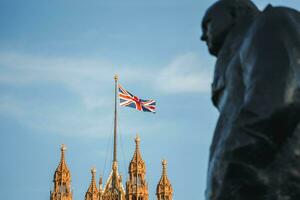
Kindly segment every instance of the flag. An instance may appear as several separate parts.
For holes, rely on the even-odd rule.
[[[156,101],[152,100],[145,100],[141,99],[136,96],[133,95],[122,87],[119,83],[118,86],[119,92],[120,106],[132,107],[140,111],[149,112],[155,113],[156,105]]]

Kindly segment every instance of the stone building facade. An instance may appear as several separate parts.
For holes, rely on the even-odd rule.
[[[100,177],[99,182],[99,186],[97,186],[96,179],[96,170],[94,167],[91,171],[91,181],[87,191],[85,195],[85,200],[149,200],[148,185],[146,178],[146,167],[145,162],[142,158],[140,150],[140,138],[137,136],[135,139],[136,146],[134,154],[129,164],[128,171],[129,174],[125,189],[122,183],[122,177],[118,171],[118,164],[116,160],[112,162],[112,167],[111,172],[104,186],[102,184],[102,177]],[[66,149],[64,145],[62,145],[61,152],[61,159],[59,164],[55,172],[53,181],[54,183],[54,189],[50,193],[50,200],[72,200],[71,181],[71,175],[66,163],[65,158],[65,151]],[[156,192],[157,200],[172,200],[173,191],[172,186],[168,178],[167,173],[167,163],[164,159],[162,162],[162,174],[157,186]]]

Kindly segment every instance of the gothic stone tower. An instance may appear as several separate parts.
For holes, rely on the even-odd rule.
[[[97,169],[93,168],[91,170],[92,175],[92,179],[89,187],[87,193],[86,191],[85,200],[100,200],[100,193],[97,187],[95,179],[96,174],[96,170]]]
[[[142,158],[140,150],[140,138],[137,136],[135,139],[136,146],[134,154],[132,159],[129,165],[129,175],[128,179],[126,183],[126,193],[123,186],[122,181],[122,177],[118,171],[118,166],[116,157],[116,153],[114,153],[113,161],[112,166],[112,170],[106,183],[102,189],[102,178],[100,175],[99,186],[97,188],[96,181],[96,170],[94,167],[91,171],[92,175],[91,182],[89,186],[85,196],[85,200],[148,200],[148,184],[145,178],[146,170],[146,166],[144,161]],[[71,176],[65,160],[65,155],[66,147],[62,144],[61,151],[61,157],[60,162],[55,172],[54,177],[54,188],[50,194],[50,200],[72,200],[72,193],[70,188]],[[170,182],[167,176],[167,162],[163,159],[162,164],[163,168],[161,177],[156,189],[157,200],[172,200],[173,190]],[[116,148],[114,148],[114,152],[116,152]],[[113,146],[116,147],[116,142]]]
[[[59,164],[55,172],[53,181],[54,183],[54,187],[53,191],[50,192],[50,200],[72,200],[72,194],[70,186],[71,179],[71,175],[66,163],[64,154],[65,154],[66,149],[65,145],[62,145],[61,148],[61,159]]]
[[[157,200],[172,200],[172,198],[173,190],[170,182],[167,176],[167,162],[168,161],[164,160],[162,162],[163,169],[161,178],[157,186],[156,192],[157,198]]]
[[[140,140],[139,136],[137,136],[135,140],[136,146],[136,148],[132,159],[129,165],[129,177],[126,183],[126,199],[129,200],[148,200],[148,185],[145,179],[146,169],[145,163],[141,155],[139,146]]]

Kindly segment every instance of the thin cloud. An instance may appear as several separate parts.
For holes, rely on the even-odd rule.
[[[87,108],[94,109],[103,106],[107,106],[105,103],[106,97],[101,94],[107,82],[112,79],[112,73],[113,67],[111,63],[106,62],[99,60],[91,60],[79,59],[61,58],[33,57],[28,55],[12,54],[0,54],[0,65],[2,68],[2,72],[0,75],[0,83],[18,86],[22,86],[34,83],[38,84],[44,82],[60,84],[77,94],[82,98],[83,102]]]
[[[210,84],[212,77],[212,64],[207,61],[200,60],[200,58],[197,54],[193,53],[186,53],[188,54],[181,55],[176,58],[158,74],[156,83],[158,88],[162,91],[166,93],[176,94],[181,93],[193,93],[195,92],[206,93],[210,91]],[[206,65],[203,63],[208,63]]]
[[[146,87],[151,88],[159,93],[166,94],[200,92],[208,92],[211,73],[196,54],[191,53],[179,56],[172,61],[155,74],[150,72],[149,68],[143,67],[133,67],[125,65],[121,68],[114,67],[112,62],[94,59],[65,58],[61,57],[39,57],[21,54],[6,53],[0,52],[0,85],[5,85],[5,87],[20,88],[26,93],[33,93],[34,99],[25,100],[17,91],[2,92],[0,95],[0,112],[12,116],[27,126],[31,127],[38,132],[50,132],[70,136],[101,137],[106,135],[110,130],[112,126],[113,92],[113,72],[117,72],[122,78],[122,82],[130,84],[141,83]],[[132,130],[133,125],[129,123],[135,124],[135,130],[142,130],[149,133],[157,132],[164,127],[160,123],[153,121],[150,128],[142,122],[146,121],[142,117],[127,123],[122,129],[125,130]],[[63,97],[57,96],[55,90],[52,99],[47,99],[47,96],[36,93],[34,88],[44,84],[42,93],[45,94],[55,86],[59,88],[65,96],[70,96],[79,100],[71,103]],[[59,102],[65,100],[65,104]],[[125,133],[131,134],[127,131]]]

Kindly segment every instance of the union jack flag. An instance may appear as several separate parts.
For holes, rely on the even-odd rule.
[[[124,89],[119,83],[118,85],[120,102],[120,106],[132,107],[140,111],[149,112],[155,113],[156,105],[156,101],[152,100],[145,100],[141,99],[136,96],[133,95],[129,92]]]

